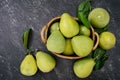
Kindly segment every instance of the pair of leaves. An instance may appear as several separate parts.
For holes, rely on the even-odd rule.
[[[92,0],[86,0],[88,1],[84,1],[78,4],[77,11],[77,16],[80,21],[88,28],[90,28],[91,24],[90,26],[90,23],[87,18],[88,18],[89,13],[90,13],[91,8],[90,1]]]
[[[94,59],[96,63],[94,67],[94,70],[99,70],[103,67],[106,60],[108,59],[109,55],[106,54],[106,50],[102,49],[103,48],[98,47],[94,52],[92,56]]]

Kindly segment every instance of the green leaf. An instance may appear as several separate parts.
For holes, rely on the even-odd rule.
[[[102,57],[102,62],[105,62],[109,57],[109,55],[105,54],[103,58]]]
[[[85,6],[84,6],[86,2],[82,2],[78,4],[77,10],[78,12],[82,12]]]
[[[97,48],[94,52],[93,57],[95,60],[101,59],[103,57],[106,52],[105,50],[101,48]]]
[[[77,16],[80,21],[88,28],[90,28],[90,26],[91,26],[89,21],[87,20],[89,13],[91,9],[90,1],[92,0],[87,0],[85,1],[84,1],[78,4],[77,11]]]
[[[94,70],[98,70],[101,69],[101,61],[99,60],[97,60],[95,66],[94,65]]]
[[[28,49],[28,45],[30,33],[31,29],[30,28],[26,29],[26,30],[23,34],[22,36],[23,44],[26,49]]]
[[[82,12],[78,12],[78,19],[88,28],[90,28],[91,24],[90,23],[85,17]]]
[[[99,70],[104,66],[105,62],[108,58],[109,57],[106,53],[102,58],[103,59],[100,59],[96,60],[96,63],[94,67],[94,70]]]
[[[109,57],[106,53],[106,50],[102,49],[103,48],[98,47],[94,52],[92,56],[94,59],[96,63],[94,67],[94,70],[99,70],[103,67],[105,62],[108,58]]]
[[[82,12],[84,14],[85,18],[87,18],[89,13],[91,9],[90,1],[92,0],[87,0],[85,1],[84,1],[78,4],[77,10],[78,12]]]
[[[107,26],[103,28],[94,28],[95,31],[99,34],[100,34],[105,31],[108,31],[108,26]]]

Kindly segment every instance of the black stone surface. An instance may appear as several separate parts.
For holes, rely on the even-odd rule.
[[[34,48],[38,48],[43,51],[48,52],[45,46],[42,42],[40,38],[40,32],[42,27],[46,24],[53,18],[57,16],[60,16],[62,13],[67,12],[71,14],[72,16],[76,16],[76,6],[77,6],[79,2],[84,1],[82,0],[0,0],[0,80],[83,80],[76,77],[73,72],[72,67],[74,60],[67,60],[59,58],[55,56],[53,57],[55,57],[57,61],[57,65],[54,70],[48,73],[43,73],[39,71],[38,71],[36,75],[31,77],[27,77],[20,74],[19,68],[20,64],[24,57],[26,53],[22,43],[22,39],[21,37],[26,28],[29,27],[33,29],[33,35],[31,44],[31,48],[36,49]],[[108,51],[107,50],[107,54],[110,54],[110,57],[105,64],[105,65],[101,70],[97,71],[93,71],[93,73],[87,78],[84,80],[120,80],[120,0],[93,0],[92,3],[92,8],[98,7],[102,7],[108,10],[110,14],[111,18],[109,26],[109,31],[113,32],[117,38],[117,42],[115,47]]]

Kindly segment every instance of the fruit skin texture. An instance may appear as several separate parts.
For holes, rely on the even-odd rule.
[[[72,48],[71,39],[66,39],[66,43],[64,52],[62,53],[65,55],[70,55],[74,54],[74,52]]]
[[[73,66],[73,69],[76,76],[80,78],[85,78],[89,76],[92,72],[95,64],[94,60],[91,58],[83,58],[85,59],[81,59],[75,62]]]
[[[73,37],[71,41],[72,43],[73,50],[75,53],[77,55],[81,57],[84,57],[88,55],[88,53],[89,55],[92,50],[93,46],[93,40],[87,36],[81,35],[82,36],[77,36]]]
[[[50,33],[52,33],[54,31],[59,30],[59,22],[56,22],[52,24],[50,28]]]
[[[55,59],[50,55],[44,52],[40,51],[36,53],[36,57],[37,65],[40,71],[44,72],[48,72],[52,71],[55,67],[56,63]]]
[[[103,28],[109,23],[110,19],[109,13],[104,9],[102,8],[96,8],[94,9],[90,12],[90,13],[88,17],[88,19],[93,26],[97,28]]]
[[[50,36],[48,38],[46,45],[48,50],[54,52],[58,53],[62,53],[64,51],[65,47],[65,39],[61,33],[60,31],[56,31],[52,32]]]
[[[79,32],[79,25],[75,19],[70,15],[67,13],[63,13],[60,20],[60,30],[65,37],[70,38],[78,34]]]
[[[82,25],[80,25],[80,35],[83,35],[90,36],[90,30],[86,27]]]
[[[37,71],[37,66],[36,62],[34,58],[31,54],[28,54],[28,56],[27,54],[21,63],[20,68],[21,75],[22,74],[26,76],[30,76],[34,75]]]
[[[107,50],[108,50],[114,47],[116,42],[116,38],[114,34],[110,32],[104,32],[100,34],[100,39],[99,46],[104,49]]]

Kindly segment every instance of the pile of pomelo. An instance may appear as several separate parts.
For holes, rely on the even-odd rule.
[[[79,56],[84,57],[88,55],[91,51],[93,47],[94,44],[91,38],[90,37],[91,33],[89,28],[85,27],[83,24],[79,24],[71,15],[67,13],[63,13],[61,16],[60,22],[56,22],[51,25],[50,30],[50,34],[48,38],[46,46],[47,46],[47,49],[51,51],[59,54],[63,53],[65,55],[73,55],[74,53]],[[110,18],[109,14],[105,9],[101,8],[97,8],[93,9],[90,13],[88,17],[88,19],[92,26],[96,28],[103,28],[107,26],[109,22]],[[102,48],[106,50],[110,49],[115,46],[116,39],[113,33],[112,33],[108,31],[105,31],[100,34],[99,45]]]
[[[61,15],[60,22],[56,22],[52,24],[50,28],[50,32],[51,32],[47,40],[47,41],[46,45],[48,50],[54,52],[58,54],[70,55],[74,55],[75,54],[81,57],[85,57],[86,56],[92,51],[93,45],[94,44],[92,39],[90,37],[91,34],[90,30],[83,25],[78,23],[71,15],[67,13],[64,13]]]
[[[61,16],[60,21],[52,24],[49,29],[50,31],[50,33],[47,40],[46,46],[48,50],[57,54],[68,55],[76,55],[82,57],[81,59],[75,61],[74,65],[73,66],[73,70],[76,76],[77,76],[80,78],[85,78],[89,76],[93,70],[94,67],[96,63],[95,59],[91,57],[87,57],[91,52],[94,45],[94,41],[91,38],[92,33],[91,32],[90,28],[86,27],[82,22],[78,21],[77,21],[68,13],[63,13]],[[20,71],[23,75],[30,76],[35,75],[38,69],[42,72],[49,72],[55,68],[55,66],[57,63],[53,57],[49,54],[46,53],[42,51],[36,52],[35,58],[29,53],[32,53],[28,51],[27,53],[28,53],[22,62],[20,66]],[[87,19],[90,23],[93,28],[98,30],[99,31],[100,31],[108,25],[110,20],[110,16],[107,10],[106,10],[102,8],[96,8],[89,12],[88,19]],[[112,32],[108,31],[103,31],[99,33],[99,45],[98,47],[102,48],[104,50],[108,50],[114,47],[116,42],[116,40],[115,36]],[[30,33],[25,33],[23,37],[23,43],[25,44],[25,48],[27,49],[28,35]],[[89,5],[88,3],[88,5],[85,10],[87,10]],[[86,5],[83,2],[82,7],[83,9],[83,4]],[[99,57],[101,56],[97,56],[97,58]],[[84,18],[83,15],[82,18]],[[97,55],[99,55],[98,53]],[[99,52],[100,54],[100,51]]]
[[[84,25],[77,22],[71,15],[67,13],[63,13],[61,16],[60,22],[56,22],[51,25],[50,30],[50,35],[48,37],[46,45],[48,50],[57,54],[71,55],[75,55],[74,54],[81,57],[85,57],[89,55],[92,50],[93,46],[94,46],[94,42],[93,41],[90,37],[91,33],[91,30]],[[93,28],[97,29],[101,29],[105,28],[108,24],[110,20],[110,16],[108,12],[105,9],[101,8],[95,8],[90,12],[88,16],[88,20],[93,27]],[[77,61],[76,61],[73,67],[74,73],[80,78],[84,78],[88,77],[91,73],[95,65],[96,64],[94,59],[92,58],[83,58]],[[104,31],[99,34],[99,47],[100,47],[105,50],[108,50],[114,47],[116,42],[116,40],[115,36],[112,32],[108,31]]]

